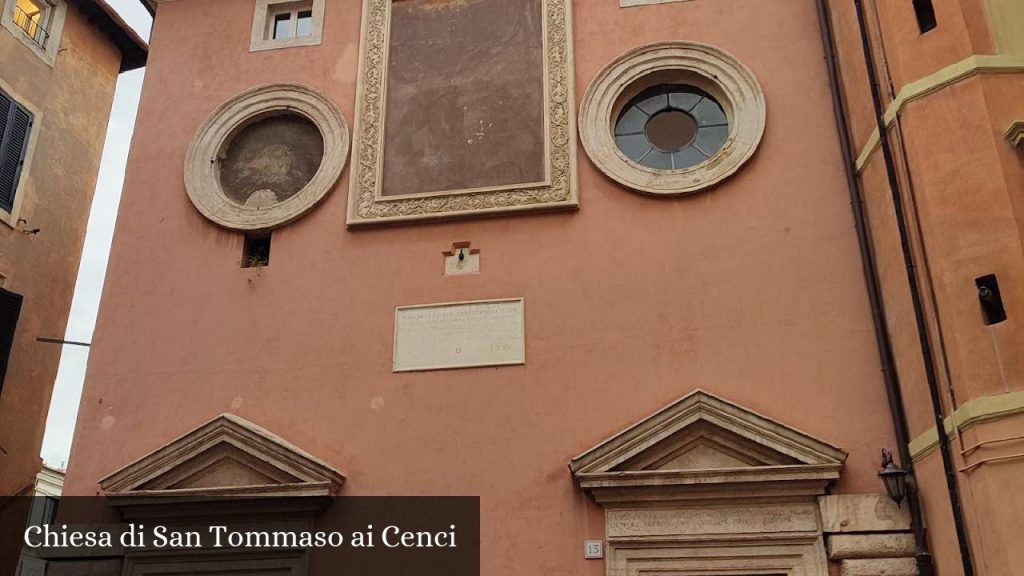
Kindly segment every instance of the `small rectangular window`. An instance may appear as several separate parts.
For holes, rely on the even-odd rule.
[[[269,265],[271,242],[271,234],[263,235],[247,235],[244,244],[242,263],[242,268],[260,267],[264,267]]]
[[[1007,316],[1001,294],[997,277],[994,273],[975,279],[984,324],[989,325],[997,324],[1006,320]]]
[[[254,0],[255,8],[250,45],[250,51],[258,51],[320,45],[322,40],[325,0]]]
[[[51,7],[45,0],[16,0],[12,17],[13,22],[31,38],[40,47],[45,46],[48,34],[47,30]]]
[[[42,525],[53,525],[56,519],[59,503],[59,499],[49,496],[45,496],[42,518]]]
[[[913,5],[920,33],[923,34],[937,27],[937,22],[936,15],[932,0],[913,0]]]
[[[22,173],[33,121],[33,116],[28,110],[20,105],[4,92],[0,91],[0,209],[9,213],[13,212],[14,201]]]
[[[2,392],[4,380],[9,360],[13,347],[16,329],[22,304],[22,296],[0,288],[0,392]]]
[[[29,526],[39,526],[54,525],[60,503],[59,499],[51,496],[43,496],[38,494],[33,497],[28,522]]]

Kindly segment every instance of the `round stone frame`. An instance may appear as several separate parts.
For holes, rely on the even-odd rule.
[[[587,153],[596,166],[610,178],[636,191],[657,195],[684,195],[707,189],[721,182],[736,172],[754,153],[763,136],[766,122],[766,108],[764,94],[752,72],[730,54],[714,46],[688,42],[667,42],[642,46],[620,55],[602,69],[592,82],[582,102],[579,124],[582,142]],[[701,164],[679,170],[661,170],[647,167],[628,159],[619,149],[614,139],[614,125],[623,106],[643,90],[659,84],[691,84],[714,96],[722,106],[729,120],[729,136],[719,152]]]
[[[252,88],[223,103],[203,124],[192,141],[187,154],[184,173],[186,190],[194,205],[206,218],[223,227],[243,231],[258,231],[269,230],[292,222],[316,205],[336,184],[346,163],[349,150],[349,127],[341,111],[322,94],[311,87],[295,84],[271,84]],[[261,208],[245,206],[231,199],[223,192],[219,177],[219,161],[225,145],[234,135],[253,122],[280,112],[300,114],[315,124],[323,137],[324,153],[320,167],[311,180],[296,194],[277,204]]]

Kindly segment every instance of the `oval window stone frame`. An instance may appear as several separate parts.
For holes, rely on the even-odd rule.
[[[194,138],[187,152],[184,175],[186,190],[192,202],[202,215],[216,224],[229,229],[250,232],[270,230],[295,221],[315,206],[335,187],[347,162],[349,149],[349,127],[341,111],[324,95],[311,87],[295,84],[268,84],[246,90],[221,105],[206,119]],[[219,164],[222,152],[233,137],[248,125],[275,113],[299,114],[316,125],[324,141],[324,154],[319,168],[310,181],[291,197],[274,205],[262,207],[245,206],[229,198],[220,185]]]
[[[638,47],[619,55],[603,68],[592,81],[583,99],[579,117],[581,140],[590,159],[607,176],[630,189],[651,195],[668,196],[691,194],[713,187],[737,172],[754,154],[763,137],[766,124],[766,107],[764,93],[754,74],[730,53],[712,45],[690,42],[663,42]],[[662,170],[646,167],[627,158],[619,149],[614,139],[615,124],[621,110],[634,96],[646,89],[659,84],[690,84],[710,94],[723,106],[729,121],[729,137],[718,153],[704,162],[681,170]]]

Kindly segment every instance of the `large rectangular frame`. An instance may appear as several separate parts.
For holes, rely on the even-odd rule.
[[[386,198],[381,193],[387,93],[387,70],[392,0],[364,0],[364,6],[348,209],[348,226],[352,226],[459,218],[537,210],[578,208],[578,200],[575,104],[573,77],[571,0],[541,0],[543,15],[543,46],[544,58],[546,181],[538,185],[521,185],[437,192]]]

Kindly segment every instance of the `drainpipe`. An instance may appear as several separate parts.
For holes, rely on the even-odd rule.
[[[837,61],[834,48],[834,36],[826,0],[817,0],[818,14],[836,125],[861,259],[863,272],[873,319],[873,327],[897,445],[901,468],[909,471],[908,488],[906,497],[915,543],[915,559],[919,576],[932,576],[934,572],[932,557],[929,552],[909,448],[909,428],[907,423],[901,391],[888,332],[880,283],[876,273],[877,268],[870,240],[847,122],[845,103],[841,92]]]
[[[870,43],[862,0],[854,0],[860,35],[871,92],[877,128],[900,238],[901,247],[914,313],[918,338],[923,360],[946,482],[964,574],[970,576],[975,575],[963,514],[957,479],[948,437],[945,431],[944,418],[932,348],[927,329],[927,323],[916,272],[916,266],[907,229],[905,213],[895,163],[890,145],[872,49]],[[900,446],[901,459],[903,458],[905,441]],[[905,414],[900,419],[905,423]],[[909,458],[903,465],[909,464]]]

